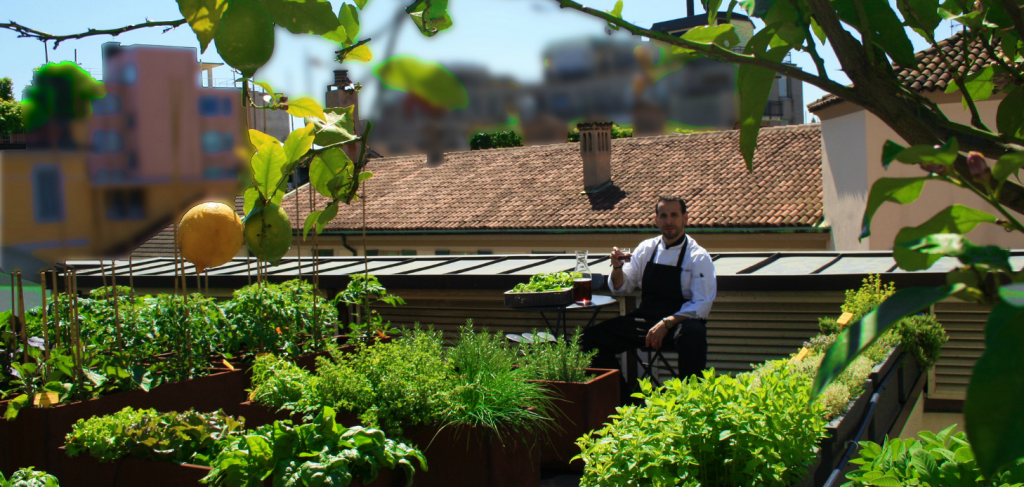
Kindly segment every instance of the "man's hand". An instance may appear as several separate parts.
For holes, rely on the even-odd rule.
[[[621,259],[627,255],[617,247],[613,247],[613,250],[610,255],[611,263],[612,267],[618,267],[624,264],[624,263]]]
[[[664,339],[668,333],[669,329],[662,320],[648,331],[646,338],[646,346],[655,349],[660,349]]]

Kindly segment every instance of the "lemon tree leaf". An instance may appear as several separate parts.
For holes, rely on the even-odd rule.
[[[369,48],[366,44],[361,44],[344,51],[342,55],[344,60],[352,60],[366,62],[370,61],[372,58],[372,54]]]
[[[305,220],[304,224],[303,235],[303,240],[305,241],[311,228],[312,228],[316,225],[322,210],[317,210],[310,213]]]
[[[739,67],[738,74],[738,86],[740,98],[740,149],[749,172],[753,170],[753,158],[757,143],[757,137],[760,129],[768,99],[775,77],[775,72],[769,69],[752,65],[744,64]],[[781,62],[785,55],[791,49],[787,46],[769,48],[769,44],[775,35],[773,27],[765,27],[749,41],[744,54],[751,54],[777,63]]]
[[[354,121],[353,114],[355,105],[346,107],[333,107],[323,110],[325,118],[306,117],[303,122],[314,124],[314,143],[320,146],[326,146],[351,140],[355,138]]]
[[[179,11],[188,22],[190,27],[198,39],[201,48],[200,52],[204,53],[209,44],[213,40],[223,14],[228,6],[228,0],[178,0]]]
[[[615,5],[612,11],[608,12],[612,16],[621,19],[622,17],[622,10],[624,5],[622,0],[618,0]],[[615,30],[619,30],[618,26],[610,22],[606,23],[610,29]],[[719,2],[722,0],[718,0]]]
[[[274,37],[273,22],[267,17],[266,12],[259,0],[233,0],[223,15],[214,37],[218,54],[227,64],[241,71],[243,77],[249,78],[270,59],[274,50]]]
[[[369,0],[354,0],[355,2],[358,6],[360,10],[364,9]]]
[[[870,236],[870,223],[875,213],[882,204],[887,201],[903,204],[907,204],[916,200],[920,195],[925,183],[930,178],[879,178],[871,187],[862,223],[862,228],[859,240]]]
[[[1019,152],[1002,155],[995,165],[992,169],[992,177],[1000,182],[1005,181],[1009,176],[1017,174],[1021,167],[1024,167],[1024,152]]]
[[[412,56],[403,55],[391,57],[374,67],[373,71],[386,87],[415,95],[421,99],[439,107],[450,110],[468,107],[468,96],[465,88],[461,82],[439,63],[422,61]]]
[[[317,228],[317,234],[322,233],[327,224],[336,217],[339,209],[338,201],[334,201],[325,208],[318,217],[316,226]]]
[[[933,234],[964,234],[969,232],[981,223],[994,223],[998,220],[993,214],[962,205],[953,205],[938,213],[926,222],[916,227],[906,227],[900,230],[895,239],[896,245],[893,250],[893,257],[902,269],[910,271],[923,270],[928,268],[941,258],[943,254],[933,253],[925,253],[913,250],[902,244],[923,238]]]
[[[295,34],[312,34],[319,35],[331,32],[338,28],[339,24],[333,13],[333,9],[330,3],[325,0],[261,0],[272,21]]]
[[[270,204],[279,204],[283,201],[284,193],[278,192],[271,200],[264,202],[259,192],[256,188],[251,187],[246,190],[243,195],[243,199],[244,203],[243,208],[243,213],[247,216],[251,213],[253,209],[261,208]]]
[[[310,182],[317,191],[323,196],[334,199],[342,179],[350,179],[354,169],[354,164],[341,148],[332,148],[315,157],[310,165]]]
[[[279,141],[274,137],[268,134],[259,131],[254,129],[248,129],[250,140],[257,149],[265,144],[272,143],[280,145],[280,141]]]
[[[941,233],[929,235],[923,238],[897,244],[910,250],[926,254],[957,257],[960,262],[967,265],[982,264],[1011,273],[1013,269],[1009,261],[1010,251],[997,246],[980,246],[974,244],[960,234],[948,234]]]
[[[312,123],[307,123],[305,127],[292,131],[289,135],[284,144],[285,159],[289,163],[297,161],[310,150],[314,138],[313,134],[314,126]]]
[[[349,45],[355,42],[360,31],[360,23],[357,9],[352,4],[344,4],[339,10],[338,17],[340,25],[345,29],[347,40],[345,44]]]
[[[266,144],[261,146],[251,160],[254,184],[264,199],[269,200],[274,197],[283,177],[282,169],[287,162],[284,150],[279,144]]]
[[[323,108],[316,102],[309,98],[301,98],[288,101],[288,108],[287,112],[291,115],[297,117],[315,117],[324,120],[325,116]]]
[[[996,119],[998,131],[1003,135],[1016,136],[1024,129],[1024,87],[1016,86],[1006,96],[1000,103],[997,110],[997,115]]]
[[[364,171],[359,174],[358,181],[360,183],[373,177],[373,173],[366,171]]]

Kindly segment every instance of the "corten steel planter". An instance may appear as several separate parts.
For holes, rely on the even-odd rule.
[[[425,472],[417,469],[413,482],[414,487],[442,487],[467,486],[508,487],[535,486],[540,484],[540,444],[531,434],[523,438],[512,432],[502,434],[500,438],[491,430],[478,427],[451,427],[441,428],[434,426],[410,430],[409,438],[415,446],[424,452],[429,470]]]
[[[553,417],[556,429],[550,432],[546,440],[541,434],[538,440],[541,445],[541,466],[546,468],[568,470],[582,472],[584,467],[583,460],[570,461],[581,451],[574,441],[586,433],[599,428],[615,413],[619,402],[620,386],[620,372],[616,369],[585,369],[593,377],[586,382],[535,381],[543,385],[555,395]]]
[[[127,457],[115,462],[105,463],[99,461],[84,452],[73,458],[66,456],[65,449],[61,448],[64,475],[58,479],[62,487],[91,487],[95,486],[128,487],[161,487],[200,486],[199,481],[211,472],[211,467],[139,459]],[[405,474],[399,471],[381,469],[376,480],[366,485],[355,479],[349,487],[396,487],[405,485]],[[273,477],[264,480],[264,487],[273,487]]]
[[[825,427],[827,436],[819,442],[819,454],[820,462],[814,477],[814,485],[822,485],[826,480],[841,459],[847,447],[856,435],[866,412],[872,394],[870,382],[866,381],[864,387],[864,392],[851,402],[850,407],[844,415],[834,419]]]

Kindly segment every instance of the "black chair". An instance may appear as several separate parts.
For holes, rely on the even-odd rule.
[[[637,354],[637,360],[643,371],[637,379],[650,378],[653,385],[659,388],[662,384],[658,378],[659,374],[655,373],[656,370],[667,370],[672,377],[678,377],[678,372],[663,355],[661,350],[644,346],[638,347],[639,351],[645,353],[647,357],[647,361],[639,354]],[[637,328],[637,332],[642,336],[646,334],[647,330],[643,328]],[[666,342],[670,343],[671,336],[666,336]]]

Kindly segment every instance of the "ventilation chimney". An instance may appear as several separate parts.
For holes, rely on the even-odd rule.
[[[325,104],[326,108],[342,107],[354,106],[352,115],[355,122],[354,127],[356,134],[361,136],[363,132],[363,122],[359,119],[358,90],[354,82],[349,79],[348,74],[348,70],[334,70],[335,83],[328,86],[328,90],[325,95]],[[358,156],[358,152],[355,144],[350,144],[342,147],[350,159],[355,160]]]
[[[580,151],[583,161],[584,183],[584,193],[594,193],[603,189],[611,183],[611,172],[610,168],[611,154],[611,132],[612,122],[595,122],[576,124],[580,134]]]

